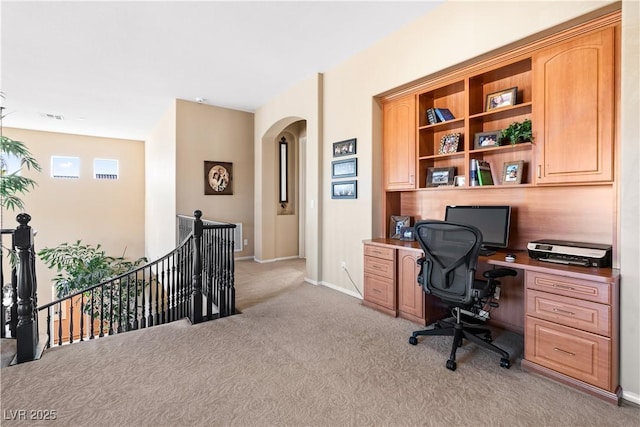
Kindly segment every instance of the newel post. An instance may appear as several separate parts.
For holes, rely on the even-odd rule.
[[[27,224],[31,219],[30,215],[22,213],[16,217],[19,224],[14,233],[15,243],[15,247],[18,255],[17,278],[17,311],[18,321],[16,334],[17,344],[17,364],[35,359],[38,340],[37,322],[35,321],[34,298],[35,293],[34,284],[35,282],[33,273],[34,269],[32,256],[31,256],[33,244],[33,233],[32,228]]]
[[[190,319],[192,324],[201,323],[202,321],[202,305],[203,301],[202,290],[202,264],[201,243],[203,232],[203,224],[201,219],[202,213],[200,210],[195,210],[194,215],[195,219],[193,224],[192,259],[193,276],[192,277],[192,290],[190,312]]]

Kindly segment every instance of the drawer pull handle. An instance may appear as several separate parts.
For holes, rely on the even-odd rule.
[[[556,351],[567,354],[571,356],[575,356],[575,353],[570,352],[556,347],[554,347],[554,351]]]
[[[575,288],[571,286],[555,284],[554,282],[553,286],[554,288],[558,288],[568,290],[575,290]]]
[[[553,311],[556,312],[564,314],[567,314],[573,316],[575,315],[575,313],[567,310],[557,309],[559,308],[553,308]]]

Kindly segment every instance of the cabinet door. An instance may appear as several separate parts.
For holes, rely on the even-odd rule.
[[[422,287],[418,285],[417,280],[419,269],[416,262],[420,254],[416,251],[400,250],[398,252],[398,308],[400,316],[418,322],[423,322],[425,317],[424,293]]]
[[[604,182],[613,180],[613,154],[615,122],[614,102],[615,98],[614,29],[608,28],[543,50],[533,56],[533,122],[537,163],[536,180],[537,184],[587,182]]]
[[[415,189],[416,180],[416,145],[415,141],[416,135],[416,115],[415,98],[414,95],[387,102],[383,108],[383,154],[385,190]]]

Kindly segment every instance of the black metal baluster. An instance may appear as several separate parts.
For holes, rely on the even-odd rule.
[[[159,292],[159,284],[158,269],[158,265],[156,262],[155,267],[155,274],[152,273],[151,268],[150,269],[150,276],[151,274],[155,283],[155,307],[154,320],[154,324],[159,324],[159,313],[160,309]]]
[[[166,298],[165,292],[166,282],[166,259],[162,259],[161,278],[161,290],[162,294],[161,299],[161,305],[162,309],[161,314],[161,323],[163,324],[167,323],[167,319],[166,302],[165,298]]]
[[[139,326],[138,319],[139,315],[138,314],[138,297],[139,293],[138,288],[139,279],[138,278],[138,273],[140,272],[136,272],[134,278],[134,293],[133,298],[134,302],[133,311],[133,319],[132,328],[133,330],[137,330]]]
[[[99,306],[100,314],[100,328],[99,337],[104,337],[104,285],[101,285],[100,290],[100,308]]]
[[[85,307],[84,300],[84,293],[81,293],[80,310],[79,316],[81,317],[79,318],[80,324],[80,341],[84,341],[84,305]]]
[[[141,285],[142,289],[141,296],[141,315],[140,328],[145,328],[146,326],[146,309],[145,298],[146,300],[145,290],[146,286],[144,281]],[[143,273],[143,277],[144,279],[144,275]]]
[[[123,284],[121,280],[117,280],[117,288],[118,296],[117,294],[118,302],[117,324],[117,333],[121,333],[123,331],[122,328],[122,302],[123,304],[122,295],[122,290]],[[114,285],[116,284],[114,281]]]
[[[62,302],[61,302],[59,303],[58,304],[58,346],[62,345]]]
[[[48,306],[50,307],[47,307],[47,340],[46,349],[51,348],[52,339],[51,334],[51,330],[52,316],[51,314],[52,306]]]
[[[131,313],[130,298],[131,288],[130,283],[131,275],[127,275],[126,280],[126,287],[127,291],[126,298],[126,309],[125,313],[126,319],[126,331],[129,331],[131,328]]]
[[[91,303],[90,312],[90,340],[95,338],[94,333],[95,310],[95,288],[92,288],[90,292],[90,305]]]
[[[114,304],[113,299],[113,282],[109,282],[109,327],[108,332],[109,336],[114,334],[113,325],[113,308]]]
[[[73,303],[72,299],[68,299],[69,305],[69,311],[68,309],[69,315],[69,343],[73,343]]]
[[[147,325],[150,327],[154,325],[153,320],[153,291],[152,293],[153,285],[153,277],[151,269],[151,267],[149,267],[149,291],[148,310]]]

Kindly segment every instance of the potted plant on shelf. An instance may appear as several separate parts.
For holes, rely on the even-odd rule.
[[[530,119],[526,119],[522,122],[514,122],[509,125],[506,129],[502,130],[501,136],[501,140],[502,144],[506,144],[507,142],[513,145],[524,142],[533,141],[532,130],[532,123]]]

